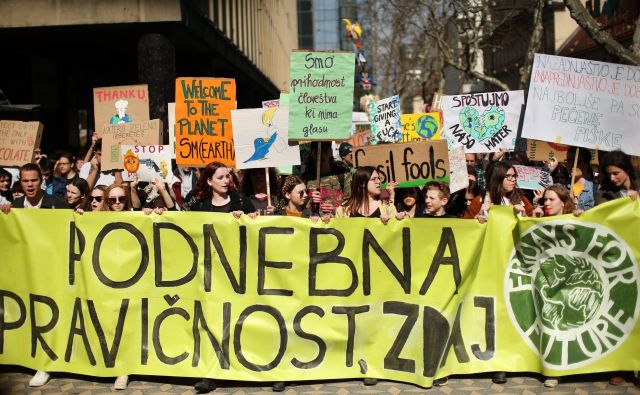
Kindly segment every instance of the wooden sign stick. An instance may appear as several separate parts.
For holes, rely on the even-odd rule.
[[[576,150],[576,154],[574,160],[573,167],[571,173],[571,177],[570,194],[575,198],[577,198],[574,193],[575,176],[579,155],[580,152],[579,147]]]
[[[269,206],[273,205],[271,203],[270,186],[269,169],[269,168],[265,168],[266,186],[267,201],[267,205]]]

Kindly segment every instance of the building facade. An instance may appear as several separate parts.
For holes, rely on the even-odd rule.
[[[0,5],[0,40],[3,44],[3,58],[0,64],[0,89],[6,99],[0,109],[0,119],[39,120],[45,125],[42,145],[48,149],[80,147],[81,129],[93,129],[93,104],[92,91],[94,87],[138,84],[145,83],[149,85],[151,119],[160,118],[167,129],[167,103],[174,101],[175,77],[224,77],[236,79],[238,108],[259,107],[262,100],[275,99],[289,83],[289,52],[298,46],[298,27],[295,0],[104,0],[83,1],[62,0],[4,0]]]

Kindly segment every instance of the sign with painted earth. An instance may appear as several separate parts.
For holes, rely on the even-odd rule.
[[[606,227],[598,224],[564,220],[552,220],[535,225],[522,235],[511,255],[508,269],[505,275],[505,298],[511,320],[527,344],[541,356],[544,367],[559,370],[578,368],[594,362],[610,353],[625,341],[637,322],[639,309],[639,280],[637,263],[633,254],[624,240]]]

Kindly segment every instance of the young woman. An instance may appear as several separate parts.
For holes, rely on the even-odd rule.
[[[6,201],[11,202],[13,201],[13,195],[11,190],[12,184],[12,175],[6,170],[0,167],[0,197],[1,195],[0,201],[3,197]]]
[[[24,196],[24,192],[21,185],[20,181],[15,181],[11,189],[13,201],[19,199]]]
[[[629,156],[621,151],[612,151],[607,154],[600,163],[600,187],[596,195],[595,201],[596,205],[619,198],[628,196],[633,199],[637,197],[638,191],[638,185],[636,185],[635,172]]]
[[[219,162],[211,162],[202,170],[194,191],[197,198],[190,208],[190,211],[201,211],[223,213],[230,213],[236,218],[240,218],[241,214],[246,214],[251,218],[255,218],[257,213],[249,198],[231,188],[231,176],[227,167],[223,164]],[[205,378],[199,381],[195,385],[195,390],[199,393],[204,393],[212,391],[216,388],[216,382],[212,379]]]
[[[266,176],[264,168],[251,169],[243,170],[242,175],[242,180],[240,183],[240,189],[242,193],[250,199],[256,210],[263,214],[272,214],[274,210],[278,205],[277,193],[278,177],[275,168],[269,168],[269,181],[271,201],[271,206],[268,206]]]
[[[81,210],[85,211],[89,210],[90,204],[88,198],[90,189],[88,183],[83,179],[78,177],[74,177],[66,186],[66,199],[68,204],[71,209],[76,210]]]
[[[130,194],[128,186],[123,184],[113,184],[106,188],[104,195],[106,200],[107,201],[103,204],[102,211],[132,211],[132,206]]]
[[[553,184],[545,189],[542,194],[543,205],[535,209],[533,213],[534,216],[546,216],[544,217],[573,213],[578,215],[583,211],[575,209],[574,201],[567,188],[559,184]]]
[[[311,216],[311,211],[306,207],[307,199],[306,186],[302,179],[294,175],[289,175],[284,181],[281,190],[282,193],[280,202],[273,215],[279,215],[301,217],[307,218]]]
[[[380,199],[380,179],[376,170],[370,166],[357,167],[353,177],[350,197],[336,210],[336,217],[340,218],[349,217],[380,218],[385,225],[393,216],[399,219],[404,218],[404,213],[398,213],[394,205],[388,202],[385,202]]]
[[[91,191],[90,198],[90,207],[91,211],[102,211],[105,201],[104,196],[105,198],[105,194],[106,186],[97,186]]]
[[[425,208],[424,199],[422,199],[422,191],[417,187],[413,187],[409,188],[402,188],[397,191],[395,196],[396,202],[396,208],[398,212],[404,212],[406,217],[412,218],[421,216]]]
[[[511,205],[518,214],[522,216],[531,216],[533,211],[533,205],[516,186],[517,173],[513,165],[502,161],[500,162],[494,162],[493,168],[491,168],[487,191],[483,202],[480,196],[476,197],[470,204],[464,214],[465,219],[475,218],[482,222],[486,221],[487,212],[492,205]]]
[[[255,219],[257,213],[249,198],[231,188],[231,177],[228,168],[223,164],[219,162],[211,162],[205,168],[201,170],[201,175],[196,185],[195,192],[197,199],[190,209],[192,211],[203,211],[223,213],[232,213],[234,217],[239,218],[244,213]]]

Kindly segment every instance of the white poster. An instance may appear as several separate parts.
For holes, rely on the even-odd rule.
[[[548,55],[536,54],[533,66],[522,133],[523,137],[563,144],[607,151],[620,149],[631,155],[640,155],[640,67]]]
[[[443,125],[441,136],[447,140],[450,148],[463,146],[466,153],[480,153],[497,152],[501,148],[506,151],[514,150],[521,112],[524,101],[524,91],[506,91],[501,92],[477,93],[442,97]]]
[[[371,132],[376,142],[398,142],[402,140],[402,132],[400,106],[399,96],[395,95],[388,98],[375,102],[369,103],[369,118],[371,125]]]
[[[237,169],[259,168],[300,165],[299,145],[288,145],[288,107],[272,107],[267,108],[231,110],[233,137],[234,141],[236,165]]]
[[[460,146],[449,150],[450,181],[449,185],[451,193],[467,188],[469,185],[469,181],[465,153],[464,148]]]
[[[122,166],[123,170],[122,175],[124,181],[131,181],[136,174],[139,181],[148,182],[160,178],[171,185],[173,177],[173,172],[171,160],[173,156],[173,147],[169,145],[121,145],[120,149],[122,160]]]

